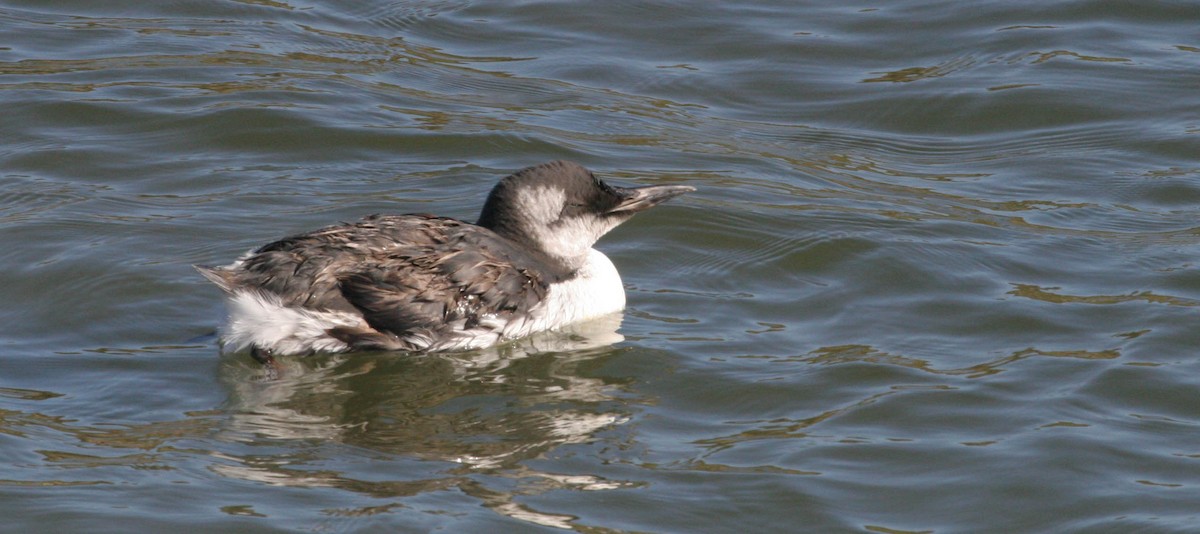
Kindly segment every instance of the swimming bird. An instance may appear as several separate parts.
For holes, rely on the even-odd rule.
[[[260,362],[273,362],[273,356],[362,350],[437,351],[477,349],[624,309],[626,295],[618,273],[610,259],[592,247],[599,238],[635,214],[695,188],[679,185],[612,187],[578,164],[555,160],[507,175],[492,189],[475,224],[426,214],[370,215],[357,222],[339,224],[274,241],[252,251],[225,267],[194,266],[228,295],[229,322],[222,336],[223,349],[232,352],[247,350]]]

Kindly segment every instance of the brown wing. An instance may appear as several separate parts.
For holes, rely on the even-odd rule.
[[[476,328],[493,317],[502,321],[519,310],[526,309],[544,298],[548,284],[562,276],[542,261],[489,230],[457,220],[424,215],[372,216],[354,224],[338,225],[276,241],[256,250],[234,271],[220,273],[221,285],[230,289],[253,288],[277,295],[285,305],[313,309],[361,313],[372,329],[337,329],[329,333],[357,348],[407,349],[422,348],[405,339],[437,339],[459,330]]]
[[[285,305],[312,309],[350,311],[355,310],[343,297],[339,287],[341,278],[349,272],[354,272],[377,256],[406,248],[440,246],[467,224],[457,220],[424,215],[380,216],[374,215],[356,223],[332,226],[272,242],[252,252],[232,274],[226,276],[233,288],[253,288],[278,296]]]
[[[376,331],[393,335],[401,339],[436,340],[474,331],[493,330],[523,310],[528,310],[545,297],[547,282],[540,272],[519,266],[510,255],[477,243],[474,247],[459,248],[449,253],[424,247],[397,251],[381,258],[379,263],[342,277],[340,287],[344,298],[362,313],[368,324]],[[378,344],[370,336],[360,339],[346,339],[342,330],[342,340],[357,346]]]

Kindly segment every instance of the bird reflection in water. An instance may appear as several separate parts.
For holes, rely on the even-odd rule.
[[[357,353],[283,359],[274,371],[237,358],[225,358],[221,368],[222,379],[230,390],[227,423],[219,438],[255,446],[251,454],[240,456],[223,453],[214,469],[222,475],[279,486],[339,488],[378,497],[403,497],[453,488],[479,499],[488,508],[518,520],[565,528],[574,517],[540,512],[514,501],[514,497],[559,489],[595,491],[637,485],[588,475],[543,473],[524,464],[564,445],[591,442],[596,433],[627,421],[628,399],[620,379],[596,378],[593,372],[622,351],[611,346],[624,338],[617,332],[623,314],[617,313],[481,351],[435,354]],[[347,454],[361,463],[362,473],[345,469]],[[374,455],[360,456],[361,449],[383,454],[384,469]],[[504,477],[509,483],[487,484],[488,477]],[[384,471],[400,480],[375,481]]]

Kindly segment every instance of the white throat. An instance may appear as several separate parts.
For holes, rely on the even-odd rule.
[[[594,262],[593,255],[599,255],[610,270],[615,271],[606,257],[591,248],[598,239],[621,223],[625,219],[583,213],[570,216],[562,215],[567,201],[565,192],[552,186],[522,190],[518,193],[519,203],[522,207],[527,222],[523,228],[543,252],[562,262],[573,270],[581,269]]]

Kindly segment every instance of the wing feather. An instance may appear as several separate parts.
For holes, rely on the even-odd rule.
[[[533,307],[545,297],[549,283],[566,276],[549,262],[485,228],[452,219],[424,215],[374,216],[351,224],[341,224],[278,240],[254,251],[233,266],[219,269],[198,267],[201,273],[230,293],[249,290],[273,294],[284,306],[361,314],[367,324],[361,327],[336,327],[328,334],[358,349],[419,350],[451,338],[496,337],[519,312]]]

